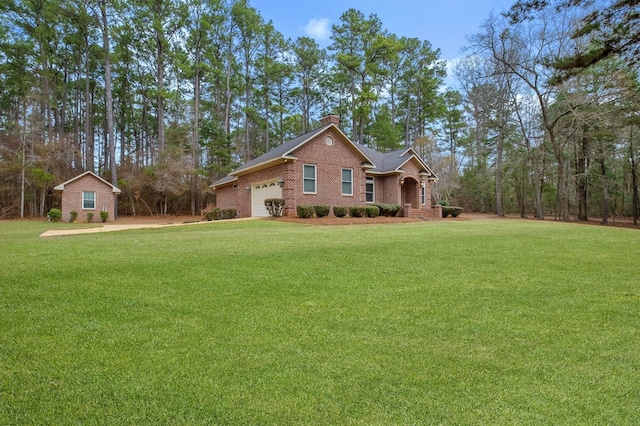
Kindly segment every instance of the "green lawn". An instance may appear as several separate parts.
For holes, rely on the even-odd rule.
[[[533,221],[485,220],[321,227],[266,221],[219,223],[41,239],[38,234],[47,229],[74,225],[37,222],[0,222],[0,424],[231,424],[267,425],[546,424],[635,425],[640,423],[640,233],[636,230]]]

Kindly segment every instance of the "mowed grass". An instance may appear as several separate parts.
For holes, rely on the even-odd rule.
[[[0,424],[228,424],[232,425],[545,424],[640,424],[640,233],[634,230],[519,220],[485,220],[321,227],[259,220],[40,239],[42,230],[72,225],[0,221]]]

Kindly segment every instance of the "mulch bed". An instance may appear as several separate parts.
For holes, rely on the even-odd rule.
[[[284,222],[298,223],[312,225],[332,225],[330,226],[339,225],[373,224],[407,223],[405,222],[419,222],[424,221],[417,218],[397,217],[384,217],[380,216],[375,218],[363,217],[361,218],[345,217],[326,216],[321,218],[307,218],[307,219],[295,217],[280,217],[276,219],[269,219]]]

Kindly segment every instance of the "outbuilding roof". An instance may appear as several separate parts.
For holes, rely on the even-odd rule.
[[[65,186],[88,175],[92,176],[107,185],[111,187],[113,193],[117,194],[121,193],[121,190],[112,184],[90,171],[87,171],[83,173],[56,186],[55,185],[54,190],[63,191],[65,190]]]

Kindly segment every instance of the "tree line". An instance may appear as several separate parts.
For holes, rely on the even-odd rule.
[[[95,171],[122,189],[119,211],[128,214],[195,213],[212,198],[207,186],[237,166],[314,127],[321,116],[331,113],[341,116],[344,129],[353,140],[384,150],[403,146],[424,135],[441,106],[437,89],[442,83],[446,66],[429,42],[390,34],[375,14],[368,16],[354,9],[347,10],[333,27],[330,48],[324,49],[308,36],[289,41],[246,0],[137,0],[130,2],[99,0],[1,0],[0,29],[0,155],[2,159],[0,191],[2,216],[43,215],[55,200],[51,187],[85,170]]]
[[[459,203],[479,211],[494,212],[499,215],[518,212],[522,217],[553,218],[564,221],[574,218],[581,220],[599,216],[605,225],[612,216],[622,215],[638,217],[638,166],[640,139],[640,88],[638,76],[640,29],[640,2],[624,0],[599,1],[581,0],[519,0],[507,12],[488,16],[477,33],[469,37],[465,57],[454,70],[461,89],[447,100],[444,140],[450,146],[440,169],[445,171],[446,182],[440,182],[439,188],[444,198],[454,195]]]
[[[434,190],[435,200],[463,206],[466,210],[558,218],[601,216],[605,223],[612,214],[638,215],[637,161],[639,153],[638,2],[634,0],[519,0],[506,13],[489,15],[475,35],[470,36],[465,54],[454,69],[458,90],[445,87],[446,64],[428,41],[391,34],[377,16],[349,8],[331,28],[331,44],[324,50],[312,38],[287,39],[246,0],[136,0],[128,2],[100,0],[0,0],[0,217],[43,216],[57,201],[53,186],[89,169],[121,188],[120,214],[194,214],[214,199],[207,186],[241,164],[313,128],[324,114],[340,115],[343,130],[352,140],[382,151],[412,146],[441,177]]]

